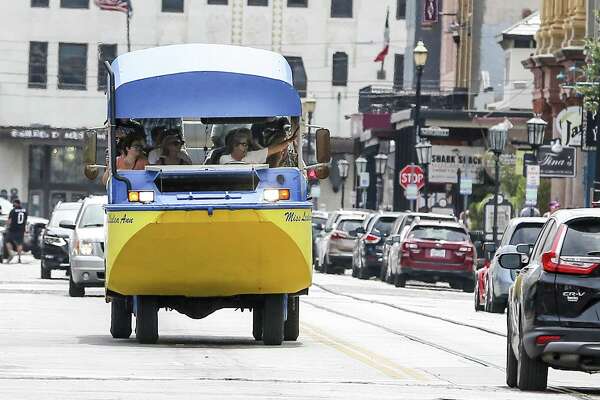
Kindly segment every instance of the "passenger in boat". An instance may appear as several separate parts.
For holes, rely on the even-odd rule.
[[[186,154],[181,151],[184,141],[177,135],[168,135],[164,137],[161,146],[162,152],[159,158],[155,164],[158,165],[191,165],[191,160],[190,162],[189,157],[185,157]]]
[[[227,138],[227,154],[220,157],[220,164],[240,163],[265,164],[268,157],[282,152],[295,140],[295,136],[273,145],[254,151],[248,151],[251,146],[252,134],[251,130],[246,128],[239,128]]]
[[[123,153],[116,158],[116,164],[117,170],[144,170],[148,162],[144,153],[145,137],[138,134],[130,134],[122,139],[123,147]],[[105,185],[110,175],[110,168],[106,168],[102,178],[102,183]]]

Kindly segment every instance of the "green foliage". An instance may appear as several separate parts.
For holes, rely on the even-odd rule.
[[[592,111],[596,111],[600,109],[600,40],[592,38],[588,38],[585,45],[586,65],[583,69],[584,71],[586,84],[582,84],[576,85],[577,92],[584,96],[584,105],[587,110]],[[596,19],[600,24],[600,10],[596,12]],[[594,83],[591,85],[588,83]]]

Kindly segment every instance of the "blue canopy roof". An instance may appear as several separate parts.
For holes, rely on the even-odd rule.
[[[111,64],[115,75],[116,118],[161,118],[246,117],[301,116],[301,103],[297,91],[293,88],[291,70],[286,60],[281,55],[268,51],[234,46],[216,45],[188,44],[147,49],[121,55]]]

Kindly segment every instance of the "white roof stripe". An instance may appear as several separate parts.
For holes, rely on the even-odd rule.
[[[277,53],[265,50],[236,46],[208,44],[182,44],[145,49],[123,54],[116,58],[112,65],[115,76],[115,88],[129,82],[154,77],[188,72],[209,71],[227,72],[259,76],[286,82],[293,86],[291,69],[284,57]]]

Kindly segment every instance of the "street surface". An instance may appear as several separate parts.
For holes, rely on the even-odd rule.
[[[443,286],[410,285],[403,290],[374,280],[364,282],[350,277],[315,273],[310,295],[301,299],[301,333],[298,342],[286,342],[282,347],[265,347],[251,337],[252,313],[222,309],[204,320],[193,320],[176,312],[159,311],[159,344],[142,346],[134,340],[113,340],[109,332],[110,308],[104,301],[102,289],[86,289],[86,298],[70,298],[67,293],[68,283],[63,272],[53,271],[53,280],[39,280],[39,262],[27,256],[24,265],[0,264],[0,399],[165,399],[212,398],[245,399],[251,398],[308,399],[600,399],[600,381],[596,375],[549,370],[549,390],[543,393],[529,393],[507,388],[504,381],[506,316],[473,311],[472,296]]]

